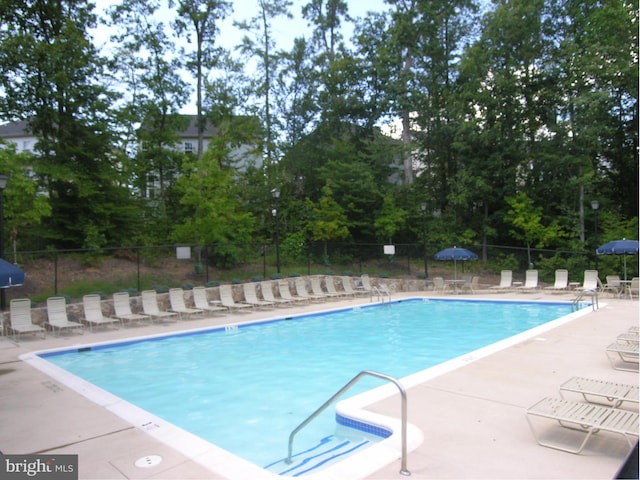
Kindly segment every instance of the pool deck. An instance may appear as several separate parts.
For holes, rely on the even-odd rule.
[[[539,446],[533,436],[525,415],[526,409],[545,396],[558,397],[558,386],[574,375],[628,384],[638,385],[638,373],[613,369],[604,350],[619,335],[639,323],[639,301],[600,296],[600,309],[544,333],[408,388],[408,421],[423,431],[424,441],[414,450],[409,452],[407,464],[411,477],[400,475],[400,460],[365,476],[370,479],[613,479],[631,449],[622,437],[608,434],[595,435],[581,454],[577,455]],[[0,450],[6,454],[78,454],[80,479],[211,479],[222,478],[187,456],[65,386],[21,360],[19,356],[33,351],[234,323],[368,303],[369,297],[357,299],[217,316],[213,318],[186,320],[173,323],[93,331],[82,334],[66,333],[58,337],[48,334],[46,339],[26,334],[17,345],[7,337],[0,337]],[[469,298],[544,300],[572,300],[576,294],[551,294],[538,291],[524,294],[500,293],[469,295]],[[394,417],[399,417],[399,396],[395,396],[369,406],[370,411]],[[436,296],[431,291],[393,294],[393,300],[405,297]],[[138,459],[151,459],[154,454],[163,458],[159,465],[135,466]],[[544,431],[550,436],[557,430]],[[465,328],[461,317],[460,330]]]

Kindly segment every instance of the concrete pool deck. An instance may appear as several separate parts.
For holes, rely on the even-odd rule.
[[[631,450],[623,438],[607,434],[595,435],[580,456],[537,445],[525,417],[526,409],[545,396],[557,397],[560,384],[575,375],[622,383],[638,385],[638,373],[617,370],[612,367],[605,353],[606,346],[639,321],[639,302],[635,300],[600,297],[601,308],[538,336],[471,362],[461,367],[408,388],[408,421],[423,431],[424,442],[408,454],[407,467],[414,479],[612,479]],[[187,456],[153,437],[142,427],[133,425],[20,360],[19,356],[33,351],[256,320],[369,303],[369,297],[357,299],[217,316],[213,318],[188,320],[167,324],[104,330],[44,338],[25,335],[17,346],[7,337],[0,338],[0,449],[4,454],[78,454],[80,479],[209,479],[222,478]],[[524,294],[506,293],[469,296],[473,298],[541,300],[572,300],[576,294],[549,294],[540,291]],[[399,399],[397,395],[371,405],[369,411],[399,418]],[[400,475],[400,459],[366,477],[370,479],[408,478]],[[430,292],[394,293],[393,299],[421,296],[437,296]],[[156,455],[163,459],[159,464],[152,464]],[[460,319],[460,328],[464,328],[464,319]]]

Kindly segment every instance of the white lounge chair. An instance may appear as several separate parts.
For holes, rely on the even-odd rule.
[[[523,286],[518,287],[518,291],[528,291],[535,290],[539,288],[538,283],[538,270],[531,269],[526,271],[525,276],[525,282]]]
[[[46,330],[42,327],[33,323],[31,313],[31,300],[27,298],[22,299],[12,299],[10,302],[10,311],[9,324],[8,326],[14,337],[14,341],[17,341],[20,334],[25,333],[42,333],[44,339]]]
[[[150,320],[150,316],[131,312],[130,297],[129,292],[117,292],[113,294],[114,316],[123,322],[125,321],[129,322],[146,321]]]
[[[568,286],[568,270],[564,269],[555,269],[555,278],[554,285],[546,287],[544,290],[557,291],[563,291],[567,290]]]
[[[469,281],[465,281],[465,283],[460,286],[461,291],[468,290],[473,294],[480,290],[480,277],[478,276],[473,276]]]
[[[105,317],[102,311],[102,308],[100,295],[96,294],[88,294],[83,296],[84,321],[89,325],[91,330],[95,326],[108,325],[112,325],[121,321],[118,319],[109,317]]]
[[[633,403],[636,410],[639,402],[639,386],[631,385],[581,377],[573,377],[560,385],[560,395],[564,399],[566,392],[572,392],[581,395],[584,400],[591,403],[599,403],[616,408],[620,407],[624,402]]]
[[[499,285],[490,287],[490,289],[495,290],[507,290],[511,289],[512,285],[512,270],[502,270],[501,273],[500,281]]]
[[[248,308],[253,308],[253,306],[247,303],[238,303],[234,300],[231,286],[227,284],[224,284],[219,287],[221,302],[223,306],[228,308],[231,310],[240,310]]]
[[[371,284],[369,275],[367,274],[362,274],[360,278],[360,285],[357,289],[363,290],[366,294],[370,294],[373,290],[373,288]]]
[[[302,297],[298,295],[293,295],[290,290],[288,281],[285,280],[278,283],[279,293],[280,293],[280,297],[286,300],[291,302],[298,301],[303,301],[308,302],[311,300],[306,297]]]
[[[624,341],[616,341],[608,346],[606,349],[606,353],[613,368],[619,370],[630,371],[637,372],[640,363],[639,358],[639,343],[631,343]]]
[[[540,445],[576,454],[581,452],[593,434],[599,432],[609,432],[623,436],[631,448],[638,436],[639,416],[636,412],[580,402],[571,402],[563,399],[545,398],[526,410],[526,416],[535,438]],[[559,441],[553,441],[539,437],[532,418],[539,418],[557,421],[560,426],[584,432],[582,440],[576,446],[570,446]],[[565,438],[560,435],[555,438]]]
[[[445,283],[444,278],[442,277],[434,277],[433,279],[434,291],[438,293],[446,293],[449,289],[449,284]]]
[[[602,293],[610,292],[618,298],[623,292],[623,285],[619,276],[617,275],[607,275],[606,278],[606,283],[602,287]]]
[[[291,305],[292,302],[293,301],[278,297],[275,297],[273,290],[273,283],[270,281],[262,281],[260,284],[260,289],[262,296],[265,300],[270,302],[275,305],[279,305],[284,306]]]
[[[219,312],[227,312],[229,311],[228,307],[223,306],[220,301],[215,304],[211,304],[208,299],[206,289],[204,286],[198,286],[193,288],[192,293],[195,307],[199,309],[210,313]]]
[[[76,329],[80,329],[84,327],[82,323],[71,321],[68,318],[66,308],[66,299],[63,297],[49,297],[46,302],[48,319],[47,324],[51,327],[54,332],[58,331]]]
[[[274,306],[274,302],[263,300],[258,299],[257,295],[256,286],[254,283],[244,283],[243,287],[245,302],[256,307],[257,308],[261,307],[265,308],[269,308]]]
[[[621,334],[617,337],[616,341],[620,343],[639,343],[640,341],[639,335],[638,332],[633,332],[629,331]]]
[[[177,313],[182,320],[182,315],[198,315],[203,314],[203,310],[199,308],[195,308],[187,307],[184,300],[184,290],[181,288],[171,288],[169,291],[170,311]]]
[[[353,296],[365,294],[367,293],[362,290],[355,290],[351,282],[351,277],[347,276],[343,276],[341,277],[343,289],[346,293],[347,294]]]
[[[309,300],[319,300],[323,299],[324,295],[319,295],[313,294],[308,292],[305,281],[302,277],[296,277],[295,282],[295,286],[297,295],[302,298],[305,298]]]
[[[325,276],[325,287],[327,291],[328,294],[335,297],[343,297],[347,296],[352,295],[345,291],[340,292],[337,290],[335,285],[333,276],[328,275],[330,276]]]
[[[337,292],[333,293],[328,292],[323,290],[321,284],[319,277],[312,276],[310,278],[311,290],[312,294],[322,297],[326,299],[339,296]]]
[[[633,277],[627,289],[628,294],[631,299],[633,299],[635,294],[635,298],[636,297],[640,296],[640,277]]]
[[[178,313],[173,312],[165,311],[159,309],[157,299],[157,294],[155,290],[146,290],[141,292],[142,306],[143,313],[147,315],[152,319],[157,319],[162,322],[165,319],[170,320],[174,320]]]
[[[583,291],[593,292],[597,292],[598,288],[599,279],[598,278],[598,270],[584,270],[584,278],[582,286]]]

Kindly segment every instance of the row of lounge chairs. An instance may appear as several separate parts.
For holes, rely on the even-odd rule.
[[[113,294],[113,314],[104,315],[101,297],[97,294],[88,294],[83,297],[82,305],[84,315],[77,321],[69,319],[65,297],[49,297],[46,302],[47,320],[41,325],[32,322],[31,300],[27,298],[11,300],[10,307],[8,328],[16,340],[19,335],[26,333],[46,333],[47,329],[55,334],[65,330],[81,330],[85,327],[114,326],[125,323],[174,321],[192,316],[241,311],[248,311],[255,308],[269,308],[279,306],[292,305],[298,302],[308,302],[352,297],[370,293],[371,287],[368,276],[362,275],[360,287],[353,287],[351,278],[347,276],[340,277],[340,290],[336,285],[332,276],[326,276],[323,289],[320,277],[310,277],[311,292],[307,289],[306,280],[299,276],[294,280],[295,294],[290,290],[288,281],[267,281],[243,284],[243,300],[235,300],[232,285],[220,285],[219,290],[219,299],[209,300],[206,288],[202,286],[192,288],[190,295],[193,305],[187,306],[185,299],[185,291],[181,288],[173,288],[169,290],[169,309],[161,310],[155,289],[141,292],[141,311],[132,312],[130,296],[128,292],[118,292]],[[274,289],[279,293],[276,297]]]
[[[568,269],[556,269],[554,284],[541,289],[551,293],[568,291],[570,287],[589,292],[610,292],[619,297],[626,291],[630,297],[639,296],[640,278],[634,278],[627,284],[621,280],[619,276],[613,275],[607,276],[605,285],[599,280],[597,270],[585,270],[582,284],[570,284]],[[499,285],[487,286],[483,287],[480,283],[480,276],[474,276],[459,285],[455,284],[456,292],[468,290],[473,293],[483,289],[489,292],[504,291],[518,291],[523,292],[540,290],[538,270],[530,269],[525,272],[525,283],[513,282],[513,270],[502,270]],[[446,293],[450,286],[442,277],[433,278],[434,290],[440,293]]]
[[[638,408],[640,404],[639,386],[582,377],[572,377],[559,386],[560,398],[545,397],[526,410],[526,417],[535,438],[540,445],[576,454],[581,453],[592,436],[599,432],[607,432],[623,436],[631,448],[638,440],[640,426]],[[619,335],[615,342],[607,347],[606,352],[614,368],[621,370],[638,371],[638,348],[639,330],[637,326]],[[540,422],[549,420],[557,422],[560,426],[572,430],[575,436],[562,435],[546,430],[541,433]],[[635,364],[634,368],[620,367],[620,362],[626,365]],[[577,400],[570,397],[580,396]],[[611,355],[617,357],[614,362]]]

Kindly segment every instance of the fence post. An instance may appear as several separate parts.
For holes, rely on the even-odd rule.
[[[57,251],[54,256],[54,295],[57,296],[58,294],[58,256]]]
[[[139,247],[136,251],[137,263],[137,289],[139,293],[141,291],[140,278],[140,250]]]

